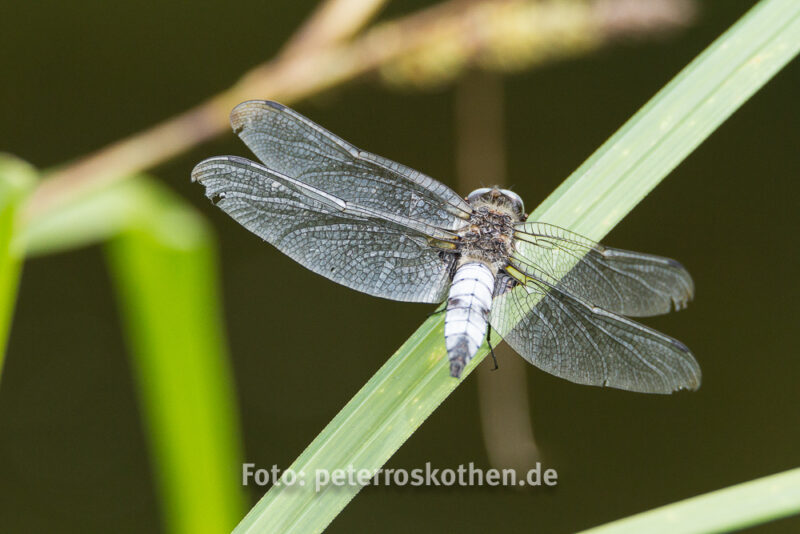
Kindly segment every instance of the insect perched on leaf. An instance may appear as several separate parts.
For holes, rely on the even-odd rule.
[[[196,165],[191,178],[206,187],[206,196],[238,222],[310,270],[353,289],[387,299],[438,304],[446,299],[445,338],[451,376],[458,377],[483,343],[490,325],[526,360],[545,371],[574,382],[651,393],[664,393],[700,387],[700,367],[685,344],[627,318],[657,315],[685,307],[695,291],[691,277],[681,264],[668,258],[608,248],[562,228],[540,222],[527,222],[521,197],[506,189],[481,188],[463,198],[436,180],[407,167],[357,148],[282,104],[266,101],[248,101],[236,106],[231,115],[232,128],[263,163],[234,156],[211,157]]]

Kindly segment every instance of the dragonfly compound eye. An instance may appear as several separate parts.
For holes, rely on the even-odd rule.
[[[499,190],[505,197],[510,206],[516,214],[520,215],[524,214],[524,204],[521,198],[517,194],[510,190],[504,189]]]

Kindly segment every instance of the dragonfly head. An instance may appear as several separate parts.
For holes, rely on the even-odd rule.
[[[482,204],[486,204],[491,206],[504,208],[510,211],[513,216],[519,220],[523,220],[525,216],[523,200],[518,195],[509,189],[500,189],[496,187],[490,188],[479,188],[469,194],[466,199],[470,205]]]

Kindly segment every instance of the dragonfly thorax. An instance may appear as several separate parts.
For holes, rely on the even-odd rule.
[[[474,191],[466,198],[473,208],[469,223],[459,234],[460,241],[459,248],[462,263],[469,261],[479,261],[491,266],[495,272],[505,267],[513,250],[513,240],[514,224],[524,220],[522,204],[516,194],[495,188],[485,188]]]

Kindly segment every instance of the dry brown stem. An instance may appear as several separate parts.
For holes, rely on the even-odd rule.
[[[38,187],[27,206],[25,216],[35,217],[84,193],[157,165],[227,130],[229,112],[239,102],[250,99],[270,99],[289,104],[377,69],[403,57],[418,56],[420,51],[441,47],[441,39],[475,43],[479,46],[491,47],[497,44],[483,38],[480,21],[492,16],[515,15],[509,6],[520,4],[520,0],[450,0],[396,20],[376,25],[352,40],[342,41],[358,32],[380,8],[384,0],[356,2],[347,0],[329,0],[313,14],[276,58],[252,70],[231,88],[189,110],[162,123],[107,146],[85,157],[56,169]],[[628,27],[639,27],[648,14],[641,10],[622,18],[612,16],[614,1],[628,6],[631,0],[596,0],[590,3],[573,0],[572,4],[590,11],[602,3],[602,20],[613,21],[604,35],[624,33],[620,28],[620,20],[625,20]],[[637,0],[660,5],[685,5],[691,0]],[[563,9],[564,1],[553,1],[553,9]],[[673,19],[661,14],[667,25],[677,26]],[[549,2],[531,2],[545,7]],[[559,43],[546,43],[551,48]]]

